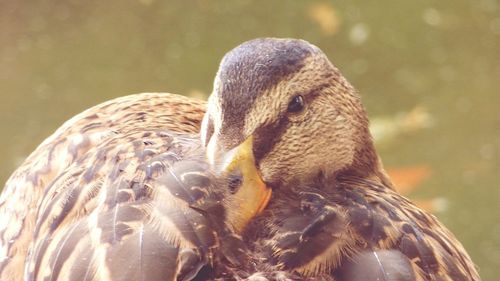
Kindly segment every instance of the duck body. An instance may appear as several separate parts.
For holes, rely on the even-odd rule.
[[[0,280],[171,280],[189,278],[210,262],[218,242],[214,225],[201,213],[189,207],[210,196],[211,180],[197,133],[204,110],[204,102],[167,94],[142,94],[115,99],[92,108],[72,118],[36,149],[7,182],[0,201],[0,215],[4,222],[0,230],[2,262],[0,266]]]

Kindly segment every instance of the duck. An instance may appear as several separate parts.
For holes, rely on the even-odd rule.
[[[319,48],[305,41],[296,39],[260,38],[243,43],[227,53],[221,62],[214,81],[214,88],[207,103],[183,97],[163,94],[146,94],[116,99],[90,109],[71,119],[38,147],[9,179],[0,198],[0,215],[5,223],[0,226],[0,280],[42,279],[69,280],[87,278],[97,280],[142,280],[161,276],[168,280],[337,280],[480,280],[477,269],[464,248],[451,232],[432,215],[427,213],[396,192],[375,149],[368,127],[369,122],[359,94]],[[208,239],[196,243],[174,229],[153,223],[163,239],[153,239],[159,246],[169,244],[173,252],[149,250],[148,264],[136,263],[138,252],[117,242],[118,232],[131,241],[139,241],[145,220],[151,213],[151,203],[156,208],[176,209],[188,215],[179,220],[182,226],[192,228],[195,224],[209,230]],[[206,175],[183,185],[192,198],[180,202],[174,192],[184,174]],[[122,215],[110,201],[123,184],[133,191],[123,197],[129,205],[119,207],[124,216],[111,216],[109,210]],[[167,190],[168,197],[155,197],[144,189]],[[96,243],[87,247],[72,247],[78,238]],[[82,218],[85,223],[67,228],[74,219]],[[166,255],[171,258],[166,269],[159,263]],[[178,218],[175,212],[162,212],[170,220]],[[123,181],[108,181],[119,172]],[[154,169],[157,158],[166,168]],[[87,261],[90,254],[99,256],[100,260]],[[72,193],[68,186],[87,193]],[[112,259],[105,259],[102,255],[114,255]],[[81,263],[69,254],[76,253]],[[111,217],[111,224],[101,225]],[[152,203],[137,199],[148,198]],[[85,203],[85,198],[96,198]]]
[[[224,161],[235,163],[251,156],[264,183],[273,189],[272,198],[264,211],[250,222],[242,237],[251,251],[258,252],[255,263],[262,265],[250,277],[260,280],[332,280],[341,281],[364,280],[455,280],[480,280],[477,269],[466,250],[453,234],[434,216],[422,210],[397,192],[376,151],[369,129],[369,121],[359,94],[319,48],[304,40],[284,38],[260,38],[245,42],[228,52],[221,61],[208,102],[201,130],[201,138],[210,163]],[[276,277],[277,272],[286,273],[284,277]]]
[[[230,270],[243,261],[245,248],[238,235],[249,221],[266,206],[271,191],[260,180],[252,160],[243,166],[233,166],[231,173],[216,175],[207,161],[199,136],[200,123],[205,111],[205,102],[171,94],[146,93],[118,98],[93,107],[70,119],[40,145],[13,174],[7,182],[0,198],[0,257],[0,280],[189,280],[233,275]]]

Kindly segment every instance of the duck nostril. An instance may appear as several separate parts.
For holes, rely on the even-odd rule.
[[[241,174],[232,174],[228,176],[228,187],[231,194],[235,194],[238,190],[242,184],[243,181],[242,176]]]

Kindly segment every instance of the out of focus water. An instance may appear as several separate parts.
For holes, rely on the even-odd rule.
[[[8,176],[35,147],[69,117],[101,101],[128,94],[147,91],[162,91],[201,96],[208,94],[220,59],[224,53],[245,40],[265,36],[302,38],[320,46],[360,91],[371,117],[398,116],[398,112],[408,112],[417,107],[426,112],[431,120],[430,125],[418,130],[402,130],[378,147],[387,167],[424,167],[431,172],[430,177],[408,196],[414,199],[442,198],[448,204],[437,215],[463,242],[477,264],[484,280],[498,280],[500,272],[500,95],[497,84],[500,80],[500,2],[495,0],[351,1],[179,1],[132,0],[128,1],[59,1],[39,0],[35,1],[0,1],[0,181],[4,182]],[[381,130],[392,130],[390,119]]]

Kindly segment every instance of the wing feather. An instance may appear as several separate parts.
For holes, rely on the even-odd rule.
[[[168,188],[169,184],[157,182],[167,167],[189,155],[198,154],[199,142],[197,137],[181,134],[198,132],[205,107],[204,103],[179,96],[164,94],[143,94],[120,98],[104,103],[88,110],[71,119],[40,145],[8,181],[0,199],[0,215],[11,220],[0,225],[0,279],[7,280],[33,280],[46,277],[50,280],[121,280],[130,280],[130,276],[111,271],[119,269],[120,262],[139,272],[138,278],[153,280],[155,272],[145,265],[168,261],[172,266],[167,266],[172,276],[180,272],[179,253],[183,246],[196,249],[200,246],[186,241],[178,227],[162,229],[165,225],[158,224],[154,216],[162,216],[164,220],[192,223],[173,211],[173,207],[166,213],[159,211],[165,205],[172,204],[185,210],[189,209],[188,204],[172,196],[167,197],[168,201],[158,201],[152,190],[156,188]],[[164,255],[155,260],[152,252],[155,248],[167,250]],[[119,254],[129,254],[126,259],[120,259]],[[136,268],[136,261],[141,261],[142,267]],[[166,232],[172,239],[165,241]],[[200,260],[207,260],[202,252]],[[157,157],[155,164],[150,161]]]
[[[406,281],[455,280],[479,280],[479,276],[470,268],[473,264],[464,249],[451,233],[432,216],[419,209],[409,201],[391,189],[371,180],[350,177],[341,179],[335,186],[318,188],[312,187],[293,187],[277,190],[268,210],[249,227],[247,240],[256,241],[254,249],[264,246],[263,260],[277,272],[281,271],[298,273],[304,278],[344,281],[365,280]],[[261,273],[270,271],[264,265],[263,269],[256,267]]]

